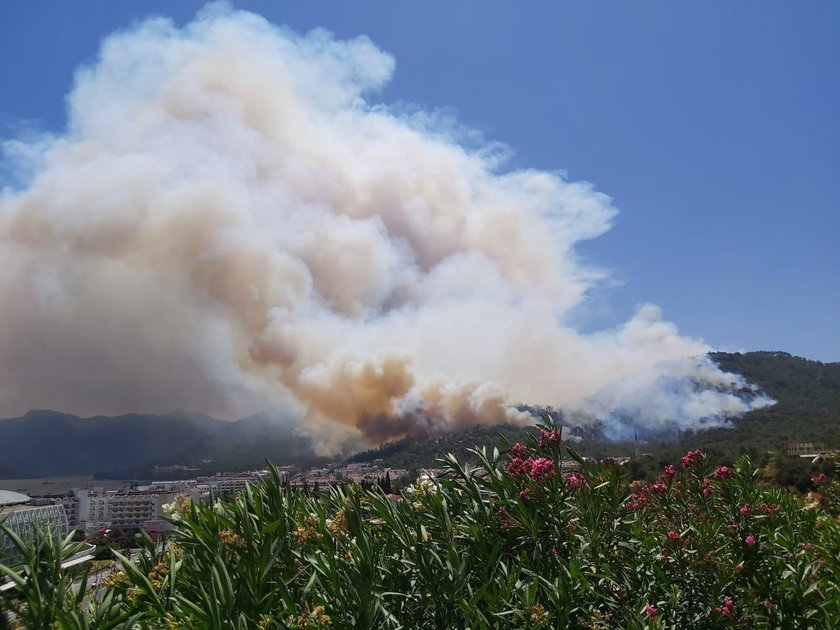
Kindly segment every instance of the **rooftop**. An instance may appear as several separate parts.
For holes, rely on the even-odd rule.
[[[44,505],[31,505],[27,504],[5,505],[0,505],[0,515],[6,515],[19,512],[30,512],[42,513],[46,510],[57,507],[63,508],[61,504],[52,503]]]
[[[26,503],[30,501],[30,497],[16,492],[4,490],[0,490],[0,506],[13,505],[22,503]]]

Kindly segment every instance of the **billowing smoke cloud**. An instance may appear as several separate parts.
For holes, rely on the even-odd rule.
[[[364,37],[341,42],[321,30],[301,36],[252,15],[213,4],[182,30],[165,19],[153,19],[106,39],[97,62],[79,71],[68,101],[68,131],[60,137],[8,144],[7,167],[32,176],[0,197],[0,410],[8,415],[40,406],[87,414],[186,408],[231,418],[272,406],[300,418],[308,429],[337,440],[360,432],[372,442],[411,433],[522,418],[511,403],[526,402],[585,410],[611,422],[622,408],[647,427],[673,420],[686,427],[748,410],[755,402],[737,394],[744,381],[696,358],[709,350],[702,342],[679,335],[654,306],[644,306],[618,329],[583,335],[568,324],[570,314],[603,275],[576,260],[574,245],[608,231],[615,211],[606,195],[554,172],[504,169],[504,151],[494,144],[463,145],[467,133],[444,116],[370,104],[366,99],[391,78],[395,60]]]

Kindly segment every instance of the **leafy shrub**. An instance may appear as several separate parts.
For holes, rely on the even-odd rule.
[[[166,545],[144,538],[142,552],[134,563],[119,554],[121,570],[111,575],[94,611],[84,614],[78,598],[60,598],[53,627],[212,628],[618,628],[837,627],[840,622],[840,525],[837,514],[840,486],[836,478],[814,478],[819,490],[805,497],[758,483],[751,462],[744,456],[732,467],[713,467],[700,451],[691,451],[651,482],[625,483],[617,466],[590,468],[547,426],[525,444],[515,444],[501,452],[475,451],[477,466],[462,465],[452,456],[443,459],[444,476],[423,479],[404,492],[402,502],[355,486],[333,489],[323,496],[309,496],[283,487],[278,475],[229,499],[197,504],[182,499],[170,507],[174,529]],[[577,471],[561,470],[561,459],[577,459]],[[37,578],[32,570],[23,582]]]

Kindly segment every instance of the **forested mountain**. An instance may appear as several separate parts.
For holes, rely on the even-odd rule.
[[[112,478],[144,478],[163,477],[172,478],[216,472],[251,469],[264,466],[266,459],[278,464],[292,463],[299,464],[313,463],[320,460],[315,453],[311,439],[299,434],[288,420],[269,413],[250,416],[224,425],[220,430],[207,435],[172,454],[148,460],[141,465],[113,470],[101,476]],[[183,469],[172,469],[175,465]]]
[[[773,406],[753,411],[734,422],[732,429],[719,429],[697,434],[694,439],[701,444],[731,443],[741,445],[750,444],[753,448],[783,450],[788,442],[820,442],[830,447],[840,448],[840,363],[823,363],[796,357],[784,352],[751,352],[747,353],[714,353],[710,356],[725,370],[742,374],[751,382],[760,386],[766,393],[777,401]]]
[[[0,420],[0,478],[53,477],[90,474],[113,478],[150,478],[158,476],[174,477],[221,470],[238,470],[264,465],[266,458],[276,462],[310,462],[316,459],[310,440],[296,433],[292,425],[270,414],[261,414],[230,422],[180,411],[162,415],[134,414],[112,417],[83,418],[51,411],[32,411],[19,418]]]
[[[750,453],[757,462],[770,450],[783,451],[789,442],[819,442],[831,448],[840,448],[840,363],[823,363],[796,357],[784,352],[749,352],[745,353],[712,353],[710,357],[725,370],[741,374],[777,401],[773,406],[753,411],[732,421],[729,427],[682,434],[678,443],[672,440],[636,444],[624,442],[612,442],[596,438],[597,432],[588,432],[586,439],[576,445],[582,453],[595,456],[632,455],[638,447],[642,452],[654,454],[655,460],[671,457],[678,451],[701,447],[713,456],[729,462],[741,453]],[[495,427],[480,427],[422,442],[407,440],[367,452],[356,457],[370,460],[381,458],[388,464],[405,468],[433,466],[436,458],[451,451],[463,460],[466,456],[468,447],[473,444],[497,446],[502,435],[511,441],[522,439],[528,430],[509,426]]]
[[[180,411],[162,415],[142,414],[130,414],[114,417],[99,416],[87,418],[51,411],[30,411],[22,417],[0,420],[0,478],[17,478],[63,476],[97,473],[137,465],[172,454],[211,435],[227,426],[226,422],[203,415]]]
[[[317,460],[311,441],[294,430],[292,422],[267,413],[229,423],[197,414],[179,412],[163,415],[130,414],[113,418],[84,418],[48,411],[33,411],[18,419],[0,420],[0,477],[31,477],[105,473],[119,477],[148,477],[156,475],[177,476],[170,467],[185,466],[190,474],[261,466],[267,458],[277,463],[305,463]],[[679,442],[650,442],[640,445],[642,451],[665,456],[678,449],[701,448],[726,460],[744,451],[761,458],[769,450],[783,450],[789,441],[821,442],[829,447],[840,448],[840,363],[822,363],[792,356],[783,352],[754,352],[746,353],[715,353],[710,356],[726,370],[742,374],[776,400],[776,405],[748,413],[725,428],[683,434]],[[521,439],[525,429],[505,425],[475,428],[426,440],[406,440],[352,456],[351,461],[382,459],[391,466],[409,468],[433,466],[438,457],[452,451],[461,460],[474,445],[497,446],[501,434],[510,440]],[[610,442],[597,438],[597,432],[589,432],[578,446],[583,453],[597,456],[633,454],[635,444]]]

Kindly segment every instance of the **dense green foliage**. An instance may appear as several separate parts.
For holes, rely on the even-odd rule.
[[[195,505],[184,499],[171,507],[175,528],[167,546],[147,540],[136,563],[123,558],[90,612],[54,571],[43,575],[42,551],[28,556],[26,575],[19,578],[19,601],[5,594],[4,605],[15,606],[24,627],[51,628],[425,628],[725,628],[826,628],[840,625],[840,482],[819,477],[820,493],[805,497],[759,483],[748,459],[742,458],[735,469],[716,468],[698,451],[689,453],[652,483],[627,485],[616,465],[590,470],[547,426],[540,436],[502,453],[476,452],[477,467],[462,466],[453,456],[442,462],[446,474],[417,482],[400,502],[353,486],[312,496],[283,487],[278,475],[230,500]],[[582,470],[563,475],[561,460],[577,458]],[[43,612],[36,593],[55,598],[51,614]]]

